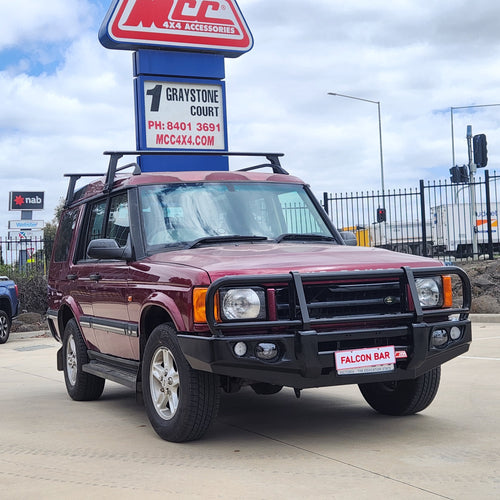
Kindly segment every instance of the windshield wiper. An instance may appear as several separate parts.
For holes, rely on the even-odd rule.
[[[298,241],[326,241],[331,242],[337,240],[333,236],[329,236],[314,234],[302,234],[290,233],[286,233],[279,236],[274,240],[278,243],[285,240],[289,241],[291,240]]]
[[[206,244],[222,243],[231,242],[245,242],[264,241],[268,239],[267,237],[263,236],[254,236],[232,235],[223,235],[219,236],[212,236],[200,238],[190,243],[187,248],[194,248]]]

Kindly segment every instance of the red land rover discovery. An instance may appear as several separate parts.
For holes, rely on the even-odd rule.
[[[180,442],[201,438],[217,414],[221,389],[231,393],[248,384],[259,394],[273,394],[285,386],[296,389],[358,383],[363,397],[378,413],[407,416],[428,407],[438,390],[441,364],[467,351],[471,340],[469,280],[463,271],[431,259],[379,249],[350,246],[336,228],[304,182],[282,170],[277,155],[265,154],[269,162],[239,171],[144,173],[134,164],[132,174],[122,172],[131,165],[117,168],[118,160],[129,153],[112,153],[107,175],[76,190],[77,179],[87,174],[71,174],[66,204],[55,241],[49,275],[49,323],[53,336],[63,344],[57,355],[57,367],[64,372],[67,391],[74,400],[93,400],[101,397],[106,379],[124,384],[140,394],[154,430],[165,440]]]

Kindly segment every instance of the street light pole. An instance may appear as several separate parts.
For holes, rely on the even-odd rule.
[[[382,196],[384,197],[385,190],[384,173],[383,151],[382,140],[381,110],[380,101],[376,101],[363,98],[346,95],[338,93],[329,92],[328,95],[337,96],[345,98],[357,100],[375,104],[377,104],[378,113],[379,135],[380,164],[381,178],[381,182]]]

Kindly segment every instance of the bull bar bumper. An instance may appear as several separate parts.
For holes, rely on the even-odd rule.
[[[467,276],[461,269],[453,267],[429,268],[308,274],[293,273],[277,276],[233,276],[219,279],[210,286],[207,295],[207,320],[213,336],[207,338],[183,333],[178,336],[184,355],[194,369],[247,380],[301,388],[409,379],[415,378],[468,351],[472,337],[470,321],[468,317],[471,301],[470,283]],[[411,305],[411,310],[385,315],[365,315],[312,319],[309,314],[310,306],[306,299],[305,286],[309,283],[355,280],[359,278],[376,280],[397,279],[406,295],[404,300]],[[297,315],[289,320],[224,324],[215,318],[214,307],[218,290],[230,286],[251,286],[285,281],[292,291],[290,295],[296,305]],[[398,358],[391,372],[347,375],[338,374],[335,364],[335,352],[346,346],[394,346],[396,351],[405,355]],[[423,310],[415,298],[417,294],[415,280],[418,276],[441,275],[457,275],[462,287],[462,305],[438,310]],[[438,348],[431,345],[432,332],[439,329],[448,331],[457,326],[461,332],[459,337]],[[274,360],[264,361],[254,354],[259,343],[274,343],[280,354]],[[247,347],[247,354],[242,356],[235,355],[234,346],[243,341]],[[450,321],[449,316],[457,317]]]

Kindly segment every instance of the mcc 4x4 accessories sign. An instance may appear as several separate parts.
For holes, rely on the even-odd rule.
[[[222,53],[231,57],[236,57],[250,50],[253,45],[253,38],[235,0],[116,0],[108,12],[99,32],[100,41],[106,48],[132,50],[141,48],[156,47]]]

